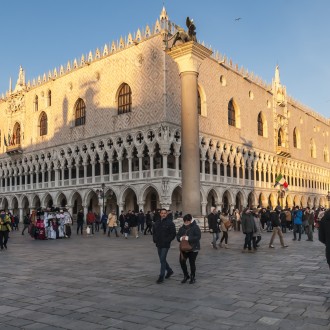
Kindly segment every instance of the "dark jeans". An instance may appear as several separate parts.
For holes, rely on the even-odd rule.
[[[251,243],[253,236],[253,232],[249,233],[247,233],[245,234],[245,238],[244,249],[249,248],[247,249],[251,250]]]
[[[106,234],[106,223],[102,223],[102,225],[101,223],[104,234]]]
[[[252,241],[254,250],[255,249],[259,246],[257,246],[258,244],[261,240],[261,235],[257,235],[259,236],[253,236]]]
[[[98,232],[99,232],[100,223],[96,222],[95,223],[95,231]]]
[[[79,228],[82,235],[83,233],[83,223],[77,223],[77,235],[79,232]]]
[[[286,233],[286,227],[287,229],[286,222],[285,224],[281,224],[281,227],[282,233]]]
[[[294,226],[294,230],[293,235],[294,233],[294,239],[296,239],[296,235],[298,232],[299,236],[299,241],[301,238],[302,225],[295,224]]]
[[[180,253],[180,265],[185,276],[188,276],[187,264],[186,263],[187,259],[189,259],[189,262],[191,274],[192,275],[194,276],[196,272],[196,266],[195,264],[198,253],[196,250],[196,252],[190,251],[192,252],[184,252]]]
[[[145,230],[144,229],[144,234],[145,236],[148,231],[152,236],[152,224],[147,224]]]
[[[0,231],[0,245],[2,250],[4,248],[2,247],[7,247],[8,238],[9,236],[9,231]]]
[[[222,237],[220,241],[221,244],[225,239],[225,244],[229,243],[228,242],[228,232],[224,231],[222,233]]]
[[[110,238],[110,232],[112,232],[114,230],[117,237],[118,235],[116,227],[108,227],[108,235]]]
[[[24,229],[23,227],[22,235],[24,235],[25,230],[29,228],[29,224],[24,224]]]
[[[165,277],[165,271],[170,272],[168,271],[172,271],[171,267],[169,265],[166,260],[167,255],[169,248],[156,248],[158,249],[158,253],[161,267],[160,268],[160,277],[163,278]]]

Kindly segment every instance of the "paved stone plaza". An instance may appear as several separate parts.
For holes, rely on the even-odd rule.
[[[100,232],[91,237],[73,235],[71,239],[51,241],[34,241],[28,235],[23,236],[18,232],[12,232],[8,250],[0,253],[1,266],[0,315],[0,329],[172,329],[245,329],[301,329],[316,330],[330,329],[330,272],[325,261],[323,246],[317,240],[313,243],[305,241],[305,237],[299,242],[293,242],[291,233],[285,234],[285,240],[290,246],[286,249],[280,248],[278,237],[275,241],[275,249],[268,249],[270,234],[264,232],[261,247],[257,253],[241,253],[243,233],[229,232],[230,249],[213,250],[210,244],[210,234],[205,233],[202,237],[202,249],[197,260],[197,282],[193,285],[181,284],[182,275],[179,266],[178,242],[174,243],[169,253],[169,262],[174,270],[174,275],[159,286],[155,282],[159,273],[158,257],[150,236],[142,236],[138,239],[108,238]]]

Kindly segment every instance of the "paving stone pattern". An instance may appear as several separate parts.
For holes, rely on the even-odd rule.
[[[89,329],[167,329],[172,330],[205,329],[256,330],[260,329],[275,330],[279,329],[320,330],[330,329],[330,273],[324,257],[324,247],[318,242],[292,241],[292,233],[285,234],[285,241],[290,246],[286,249],[281,248],[278,239],[275,240],[275,249],[268,249],[270,233],[263,233],[260,250],[255,253],[241,253],[244,236],[239,232],[229,232],[229,249],[212,250],[210,233],[203,233],[201,244],[202,248],[197,259],[197,282],[193,285],[180,283],[182,276],[179,264],[178,242],[174,242],[167,258],[175,273],[161,285],[155,283],[159,273],[158,257],[150,235],[127,239],[105,236],[100,232],[90,237],[73,235],[71,239],[42,241],[35,241],[27,235],[23,236],[18,232],[12,232],[7,251],[0,252],[0,329]]]

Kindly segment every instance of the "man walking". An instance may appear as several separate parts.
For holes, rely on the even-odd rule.
[[[299,234],[298,241],[302,240],[301,239],[302,223],[303,214],[302,210],[299,209],[299,206],[297,206],[295,207],[293,223],[294,223],[294,230],[293,232],[294,236],[293,240],[295,241],[297,239],[296,236],[297,232]]]
[[[174,222],[167,218],[167,209],[160,209],[160,218],[154,223],[153,230],[153,241],[156,245],[160,262],[160,274],[158,279],[155,283],[159,284],[164,282],[164,278],[169,278],[173,273],[173,271],[169,265],[166,259],[168,251],[170,247],[171,242],[176,236],[176,231],[175,227]],[[166,270],[166,276],[164,275]]]
[[[212,235],[213,239],[212,241],[212,245],[214,249],[217,249],[216,243],[219,238],[219,232],[218,219],[218,215],[215,207],[211,207],[211,212],[208,216],[208,221],[209,231]]]
[[[283,234],[281,228],[281,223],[280,218],[281,208],[282,207],[278,206],[275,208],[277,209],[270,212],[270,218],[273,230],[272,236],[269,244],[269,248],[274,248],[274,246],[273,244],[276,234],[279,236],[280,242],[282,247],[285,248],[289,246],[284,243]]]
[[[82,209],[81,208],[77,215],[77,236],[79,233],[79,229],[82,236],[83,233],[83,229],[84,219],[84,214]]]
[[[319,241],[326,245],[326,256],[327,262],[330,269],[330,210],[327,210],[324,214],[324,215],[320,222],[319,233]]]

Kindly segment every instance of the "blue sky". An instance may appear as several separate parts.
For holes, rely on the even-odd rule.
[[[234,61],[259,76],[269,84],[273,77],[276,64],[280,65],[281,82],[286,85],[288,94],[327,118],[330,117],[330,40],[330,0],[279,0],[275,1],[259,0],[165,0],[165,5],[170,19],[180,25],[185,27],[185,19],[187,15],[193,18],[197,28],[197,37]],[[0,15],[0,95],[8,89],[10,76],[15,86],[20,64],[25,70],[27,80],[32,79],[77,58],[104,45],[134,32],[139,28],[154,24],[159,15],[163,5],[163,0],[129,0],[121,1],[99,0],[91,1],[79,0],[58,0],[54,1],[36,0],[28,1],[18,0],[14,1],[2,0]],[[243,19],[235,21],[239,16]]]

